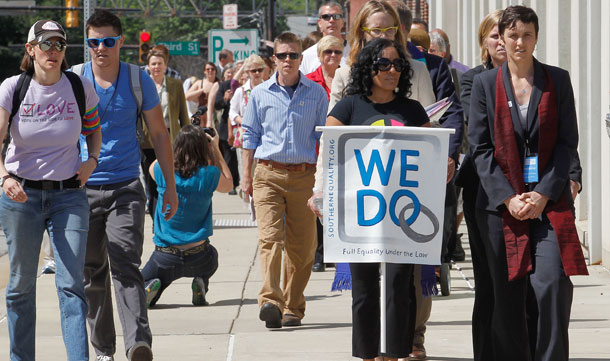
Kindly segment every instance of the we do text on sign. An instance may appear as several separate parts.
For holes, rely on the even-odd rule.
[[[440,264],[447,169],[449,136],[454,130],[437,128],[356,126],[317,127],[324,133],[323,151],[319,154],[324,157],[324,262],[387,262],[391,263]]]

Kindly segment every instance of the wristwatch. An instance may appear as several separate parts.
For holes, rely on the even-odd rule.
[[[0,180],[0,188],[3,187],[3,186],[5,182],[8,178],[11,178],[11,175],[9,174],[7,174],[3,176]]]

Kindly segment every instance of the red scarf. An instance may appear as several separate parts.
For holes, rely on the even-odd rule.
[[[494,156],[502,171],[517,194],[521,194],[526,191],[525,187],[522,162],[519,157],[512,119],[510,111],[502,74],[502,66],[497,71],[496,84],[496,101],[494,125],[494,131],[495,149]],[[563,266],[566,276],[579,275],[588,275],[587,269],[576,229],[574,217],[567,194],[564,192],[556,203],[549,201],[543,211],[549,219],[557,237]],[[520,221],[511,216],[507,208],[502,211],[502,219],[508,269],[508,275],[509,281],[517,280],[526,276],[532,270],[531,255],[529,240],[529,221]],[[543,66],[545,77],[544,89],[538,108],[539,130],[539,172],[545,169],[551,158],[557,141],[558,121],[556,95],[554,84],[547,70]]]

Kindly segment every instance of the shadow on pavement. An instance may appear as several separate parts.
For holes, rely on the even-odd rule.
[[[302,326],[296,327],[283,327],[279,329],[274,329],[270,331],[275,332],[293,332],[309,330],[326,329],[326,330],[330,329],[343,328],[351,328],[353,323],[308,323],[304,320]]]

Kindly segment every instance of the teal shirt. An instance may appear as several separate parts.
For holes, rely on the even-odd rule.
[[[174,174],[179,203],[176,214],[169,220],[165,220],[162,212],[163,196],[167,186],[160,167],[158,163],[154,166],[154,176],[157,184],[158,198],[154,219],[154,242],[156,246],[164,247],[189,244],[209,238],[213,233],[212,206],[212,197],[220,178],[220,170],[214,166],[200,167],[191,178],[182,178],[177,172]]]

